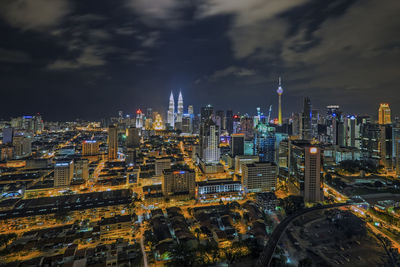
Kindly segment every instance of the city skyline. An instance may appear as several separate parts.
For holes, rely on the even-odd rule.
[[[6,41],[0,42],[0,71],[3,96],[0,103],[3,108],[0,117],[6,118],[18,113],[18,115],[40,113],[49,120],[95,119],[111,116],[119,109],[132,114],[137,108],[151,107],[166,110],[165,96],[181,87],[186,103],[192,103],[197,111],[200,106],[210,103],[221,109],[233,109],[242,113],[251,111],[259,106],[266,107],[273,104],[273,114],[277,114],[276,79],[282,75],[285,91],[283,104],[284,116],[301,108],[303,97],[309,96],[315,108],[320,109],[328,105],[337,104],[350,113],[375,115],[376,103],[382,102],[391,104],[394,114],[400,114],[400,109],[394,104],[400,100],[398,89],[400,82],[397,72],[400,55],[397,48],[400,42],[396,29],[400,23],[397,17],[400,6],[399,1],[386,1],[384,5],[371,1],[333,0],[322,3],[311,0],[285,1],[265,1],[256,0],[236,4],[223,0],[208,0],[203,3],[195,2],[191,4],[170,0],[161,5],[158,1],[127,0],[122,3],[99,3],[58,0],[53,1],[43,0],[37,1],[21,0],[1,2],[0,28]]]
[[[0,107],[0,266],[72,266],[167,267],[240,266],[273,267],[354,266],[400,266],[400,34],[400,0],[122,0],[118,1],[72,0],[0,0]]]

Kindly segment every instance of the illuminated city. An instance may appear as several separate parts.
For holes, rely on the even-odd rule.
[[[135,266],[228,267],[400,266],[400,55],[399,50],[400,2],[392,0],[380,4],[376,1],[326,0],[254,0],[244,1],[222,0],[187,1],[169,0],[130,0],[102,2],[67,0],[6,0],[0,3],[0,28],[4,37],[0,44],[0,81],[2,91],[0,121],[0,266],[72,266]]]

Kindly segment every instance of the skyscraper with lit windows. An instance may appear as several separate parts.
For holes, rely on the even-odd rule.
[[[389,105],[390,104],[385,103],[381,103],[379,109],[379,116],[378,120],[380,125],[389,124],[391,124],[391,111]]]
[[[179,92],[178,101],[177,113],[176,118],[176,122],[182,122],[183,112],[183,97],[181,92]]]
[[[118,128],[114,126],[110,126],[108,130],[108,159],[111,160],[117,159],[118,147]]]
[[[169,108],[167,114],[167,122],[171,128],[174,128],[175,124],[175,105],[173,93],[171,91],[169,102]]]

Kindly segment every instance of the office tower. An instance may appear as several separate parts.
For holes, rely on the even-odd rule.
[[[276,164],[272,162],[256,162],[249,164],[245,164],[242,169],[242,186],[250,192],[270,191],[275,189],[277,181],[277,175],[278,169]]]
[[[188,114],[184,114],[182,120],[182,129],[181,129],[183,133],[192,133],[192,119],[190,115]]]
[[[305,140],[311,140],[311,126],[312,108],[310,98],[306,97],[304,99],[303,113],[302,124],[301,132],[302,130],[302,138]]]
[[[282,124],[282,117],[281,98],[283,93],[283,89],[281,85],[281,77],[279,77],[279,85],[277,90],[278,98],[279,98],[278,105],[278,125],[281,126]]]
[[[138,109],[136,112],[136,128],[142,129],[144,125],[143,124],[144,115],[143,114],[141,110],[142,109]]]
[[[379,124],[380,132],[379,140],[380,160],[380,164],[384,166],[387,169],[391,169],[393,165],[392,164],[392,151],[393,147],[392,142],[392,132],[393,134],[392,125],[390,124],[381,124],[380,126]]]
[[[164,130],[164,126],[161,115],[157,113],[155,119],[155,120],[153,124],[153,129],[156,130]]]
[[[240,120],[240,133],[241,133],[245,134],[245,138],[246,140],[250,140],[253,139],[254,135],[254,133],[253,118],[249,117],[246,115],[247,116],[243,116]]]
[[[1,143],[6,144],[12,144],[13,142],[14,129],[11,127],[7,127],[9,128],[4,128],[3,131],[3,142]]]
[[[244,134],[232,134],[231,137],[231,155],[232,157],[236,157],[238,155],[244,155],[244,142],[245,138]]]
[[[91,156],[98,155],[99,153],[99,143],[95,140],[86,140],[82,142],[82,156]]]
[[[300,136],[300,125],[301,117],[302,117],[299,113],[295,113],[293,114],[292,115],[292,135],[295,136]]]
[[[217,110],[215,116],[215,122],[218,127],[219,127],[220,131],[225,130],[225,119],[224,121],[225,115],[223,110]]]
[[[254,155],[258,155],[260,160],[260,162],[275,162],[275,144],[276,140],[275,133],[275,129],[274,127],[270,127],[265,124],[259,123],[257,126],[255,133],[254,142]]]
[[[304,188],[304,202],[316,202],[323,201],[323,193],[321,179],[321,153],[320,148],[316,147],[308,147],[305,149],[305,153]]]
[[[128,147],[125,152],[125,157],[126,155],[125,162],[126,164],[130,166],[132,166],[136,165],[138,156],[138,148],[130,148]]]
[[[289,166],[289,140],[287,139],[280,141],[278,148],[278,158],[277,163],[278,161],[278,167],[287,169]]]
[[[397,123],[396,126],[392,126],[392,156],[394,164],[396,164],[397,160],[397,155],[398,147],[397,147],[399,143],[400,139],[400,128]]]
[[[155,174],[156,176],[160,176],[162,175],[164,170],[172,168],[171,167],[171,159],[169,158],[157,158],[155,162]]]
[[[89,179],[89,169],[88,164],[89,166],[89,161],[86,159],[79,159],[74,162],[74,177],[76,178],[80,178],[86,181]]]
[[[232,110],[228,110],[226,111],[225,122],[225,126],[228,133],[231,134],[233,133],[233,112]]]
[[[254,155],[237,155],[234,159],[234,161],[235,173],[240,174],[242,174],[244,165],[249,164],[256,162],[259,162],[259,157]]]
[[[152,108],[147,108],[146,113],[146,119],[152,119],[153,117],[153,113]]]
[[[178,106],[177,111],[176,122],[180,122],[180,123],[182,122],[183,112],[183,99],[182,94],[183,93],[179,92],[178,101]]]
[[[136,148],[140,146],[141,132],[141,128],[131,127],[126,129],[126,146],[129,148]]]
[[[19,117],[15,118],[11,118],[11,119],[10,123],[12,128],[17,129],[22,129],[22,117]]]
[[[32,151],[32,137],[29,133],[25,132],[21,132],[14,135],[13,140],[14,154],[16,158],[26,157],[27,156],[31,155]]]
[[[381,103],[379,109],[379,116],[378,120],[380,125],[389,124],[391,124],[391,111],[389,105],[390,104],[385,103]]]
[[[162,190],[165,198],[170,196],[186,194],[191,197],[195,197],[195,171],[185,166],[175,166],[174,168],[163,170],[162,185]]]
[[[363,124],[361,133],[362,137],[362,142],[361,146],[362,158],[365,160],[372,160],[377,164],[379,164],[379,160],[381,156],[380,151],[380,136],[381,134],[379,125],[374,123],[367,123]]]
[[[312,138],[318,138],[318,128],[319,118],[319,114],[318,110],[313,109],[311,112],[311,134]]]
[[[167,115],[167,123],[168,123],[170,128],[174,129],[175,125],[175,105],[173,93],[171,92],[170,98],[169,101],[169,107]]]
[[[206,106],[201,108],[201,116],[200,123],[204,122],[210,119],[213,114],[213,110],[214,110],[212,106],[212,104],[211,106],[210,104]]]
[[[55,163],[54,174],[54,187],[69,186],[72,180],[74,172],[74,164],[72,160],[70,161],[59,161]]]
[[[114,126],[110,126],[108,129],[108,158],[109,160],[113,160],[117,159],[118,153],[118,128]]]
[[[338,145],[337,135],[338,129],[337,125],[341,120],[342,114],[341,116],[340,106],[336,105],[330,105],[325,108],[327,108],[327,112],[325,118],[325,124],[327,128],[326,131],[327,139],[326,141],[334,145]]]
[[[188,113],[189,115],[193,115],[194,114],[194,110],[193,105],[189,105],[188,108]]]
[[[0,145],[0,161],[12,160],[14,157],[14,146],[13,148],[12,144],[4,144]]]
[[[400,140],[396,140],[396,162],[395,160],[396,164],[396,173],[397,177],[400,177]]]
[[[208,119],[201,124],[200,133],[199,140],[200,138],[200,156],[203,161],[207,163],[218,163],[220,159],[219,140],[218,128],[212,120]]]
[[[349,147],[356,147],[356,143],[357,139],[359,136],[359,125],[357,125],[357,121],[355,116],[354,115],[350,115],[346,117],[344,121],[344,131],[345,131],[344,135],[345,137],[344,146]]]

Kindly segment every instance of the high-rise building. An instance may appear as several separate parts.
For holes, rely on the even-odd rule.
[[[110,126],[108,129],[108,159],[111,160],[117,159],[118,153],[118,128],[114,126]]]
[[[142,129],[144,127],[143,120],[144,120],[144,116],[141,110],[142,109],[138,109],[136,112],[136,128]]]
[[[231,156],[234,157],[238,156],[239,155],[244,155],[244,142],[245,138],[244,134],[232,134],[231,137]]]
[[[178,101],[178,105],[176,118],[176,122],[180,122],[180,123],[182,122],[183,112],[184,107],[183,106],[183,97],[181,92],[179,92]]]
[[[227,110],[226,113],[225,119],[225,123],[226,131],[230,134],[234,133],[233,132],[233,111],[231,110]]]
[[[278,125],[281,126],[282,124],[282,109],[281,104],[282,106],[281,98],[283,93],[283,89],[281,85],[281,77],[279,77],[279,85],[277,90],[278,98],[279,98],[278,105]]]
[[[140,143],[141,135],[141,128],[131,127],[126,129],[126,146],[129,148],[135,148],[139,147]]]
[[[396,164],[396,173],[397,177],[400,177],[400,140],[396,140],[396,162],[395,160]]]
[[[193,129],[192,124],[192,117],[188,114],[184,114],[182,120],[182,127],[181,129],[183,133],[190,133],[188,134],[192,133]]]
[[[20,132],[13,136],[14,155],[17,158],[25,157],[31,155],[32,151],[32,137],[30,133],[28,132]]]
[[[89,161],[86,159],[79,159],[74,162],[74,177],[76,178],[80,178],[86,181],[89,179],[89,169],[88,164],[89,166]]]
[[[189,105],[188,108],[188,113],[189,115],[193,115],[194,114],[194,110],[193,105]]]
[[[99,153],[99,143],[95,140],[86,140],[82,142],[82,156],[91,156],[98,155]]]
[[[311,137],[314,138],[318,138],[318,130],[319,118],[319,114],[318,110],[314,109],[311,112]]]
[[[379,124],[380,132],[379,144],[380,158],[380,164],[384,166],[387,169],[391,169],[393,165],[391,164],[393,163],[392,152],[393,147],[392,142],[393,141],[392,134],[393,133],[391,124],[381,124],[380,126]]]
[[[170,98],[169,101],[169,107],[167,115],[167,122],[172,129],[174,129],[175,125],[175,105],[173,93],[171,92]]]
[[[379,120],[378,120],[380,125],[391,124],[391,111],[389,105],[390,104],[385,103],[381,103],[379,109]]]
[[[186,194],[190,197],[195,197],[195,171],[185,166],[175,166],[175,167],[168,169],[163,170],[162,185],[162,190],[165,197],[169,197],[170,196]]]
[[[171,159],[169,158],[157,158],[155,162],[155,174],[156,176],[160,176],[162,175],[164,170],[172,168],[171,167]]]
[[[74,173],[74,164],[73,160],[69,161],[59,161],[55,163],[54,174],[54,187],[69,186],[72,180]]]
[[[310,98],[306,97],[305,96],[304,100],[302,124],[301,132],[303,140],[311,140],[311,124],[312,112],[312,108]]]
[[[219,133],[217,125],[210,119],[208,119],[201,124],[200,133],[199,140],[200,138],[200,156],[204,162],[209,163],[218,163],[220,159],[219,140]]]
[[[211,104],[208,105],[201,108],[201,119],[200,121],[201,123],[210,119],[213,114],[214,110]]]
[[[164,126],[161,115],[158,113],[157,112],[154,123],[153,124],[153,129],[157,131],[164,130]]]
[[[253,139],[254,135],[254,127],[253,118],[246,115],[247,116],[242,116],[240,120],[240,133],[241,133],[245,134],[245,138],[246,140],[250,140]]]
[[[3,131],[3,144],[12,144],[13,142],[14,129],[11,127],[7,127],[9,128],[4,128]]]
[[[381,155],[380,150],[380,142],[381,130],[379,125],[374,123],[369,123],[367,122],[362,125],[361,135],[362,137],[361,148],[362,158],[365,160],[372,160],[377,164],[379,164],[380,159]]]
[[[1,161],[12,160],[14,157],[14,147],[10,144],[4,144],[0,145],[0,159]]]
[[[275,189],[277,181],[278,168],[276,164],[272,162],[256,162],[249,164],[245,164],[242,169],[242,184],[244,188],[251,192],[270,191]]]
[[[215,122],[218,127],[219,127],[220,131],[225,130],[225,121],[224,119],[225,115],[223,110],[217,110],[215,116]]]
[[[307,147],[305,150],[305,158],[304,181],[304,202],[316,202],[323,201],[323,189],[321,179],[321,153],[320,148],[316,147]]]
[[[259,123],[257,126],[254,139],[254,155],[258,155],[260,160],[260,162],[275,162],[275,144],[276,140],[275,133],[275,128],[262,123]]]

